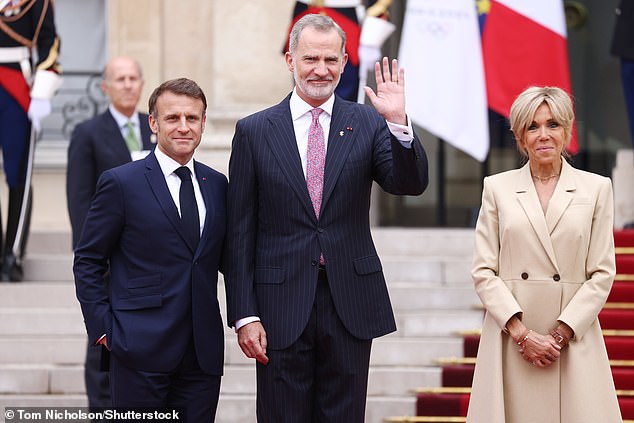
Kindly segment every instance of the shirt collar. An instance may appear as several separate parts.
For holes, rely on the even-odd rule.
[[[110,112],[114,118],[119,128],[124,128],[127,124],[128,120],[132,122],[135,128],[140,128],[140,122],[139,117],[137,112],[133,113],[129,118],[120,112],[111,104],[108,107]]]
[[[298,119],[315,108],[304,101],[297,93],[297,88],[295,87],[291,96],[289,102],[292,120],[294,121]],[[334,104],[335,96],[333,93],[326,101],[319,106],[317,106],[330,116],[332,115],[333,106]]]
[[[159,147],[154,149],[155,155],[161,169],[165,177],[169,176],[171,174],[182,165],[170,157],[165,154]],[[184,165],[189,168],[189,170],[195,179],[194,165],[194,161],[192,157],[189,162]]]

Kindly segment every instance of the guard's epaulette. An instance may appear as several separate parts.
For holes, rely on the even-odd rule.
[[[0,31],[1,31],[20,44],[29,48],[32,48],[37,37],[49,4],[49,0],[44,0],[44,5],[42,9],[42,13],[38,23],[33,39],[29,39],[21,35],[12,29],[9,25],[11,23],[17,21],[24,16],[24,14],[28,12],[37,0],[22,0],[17,3],[9,2],[11,3],[0,10]]]

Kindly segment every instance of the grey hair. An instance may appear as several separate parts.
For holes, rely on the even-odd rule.
[[[306,28],[310,27],[322,32],[327,32],[332,30],[336,30],[342,41],[341,46],[341,51],[343,55],[345,51],[346,35],[342,29],[333,19],[328,16],[319,14],[307,14],[298,20],[293,27],[289,36],[289,51],[292,55],[295,53],[301,32]]]

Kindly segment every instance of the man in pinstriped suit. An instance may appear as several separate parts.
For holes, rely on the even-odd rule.
[[[364,422],[371,339],[394,331],[396,327],[381,265],[370,234],[369,214],[370,194],[373,181],[392,194],[420,195],[428,184],[426,154],[405,113],[404,74],[394,59],[391,65],[386,58],[375,66],[377,93],[366,87],[366,92],[374,107],[348,102],[333,94],[346,61],[344,32],[327,16],[307,15],[298,21],[291,32],[286,61],[296,83],[294,91],[279,104],[237,122],[229,168],[228,211],[225,269],[228,323],[237,329],[239,344],[246,356],[257,360],[257,414],[259,422]],[[311,150],[315,137],[323,139],[325,154],[321,191],[317,202],[307,186],[315,167]]]

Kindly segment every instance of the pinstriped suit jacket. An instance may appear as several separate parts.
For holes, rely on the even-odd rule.
[[[395,194],[419,195],[428,184],[427,157],[417,136],[411,149],[404,148],[389,132],[386,122],[372,107],[349,102],[335,97],[327,150],[322,207],[319,222],[314,212],[305,181],[290,112],[289,96],[280,103],[237,122],[229,168],[228,217],[225,264],[228,321],[230,325],[238,319],[249,316],[259,316],[266,331],[269,349],[283,349],[296,341],[307,323],[313,304],[317,281],[320,251],[324,255],[332,297],[338,314],[348,331],[355,337],[369,339],[394,331],[396,327],[381,265],[370,233],[369,212],[371,187],[374,179],[385,191]]]

